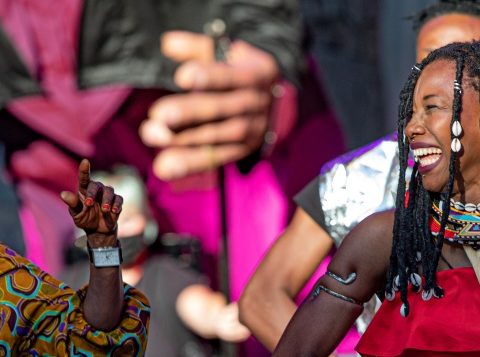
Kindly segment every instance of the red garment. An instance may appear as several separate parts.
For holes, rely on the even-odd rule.
[[[363,356],[372,356],[387,357],[400,356],[404,357],[421,356],[480,356],[480,296],[480,285],[472,268],[468,267],[437,272],[437,283],[445,290],[445,296],[439,299],[433,298],[428,301],[423,301],[420,293],[409,291],[410,314],[405,318],[400,315],[401,302],[399,292],[393,302],[385,300],[381,307],[355,349]]]

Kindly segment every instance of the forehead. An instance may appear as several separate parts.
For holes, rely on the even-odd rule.
[[[441,15],[430,20],[421,28],[418,36],[418,40],[423,42],[427,47],[430,43],[442,46],[454,42],[465,42],[480,39],[480,17],[463,14],[453,13],[451,14]]]
[[[455,62],[441,59],[433,62],[427,65],[422,71],[415,88],[415,98],[418,94],[422,97],[430,95],[453,97],[453,83],[455,78],[456,70]]]

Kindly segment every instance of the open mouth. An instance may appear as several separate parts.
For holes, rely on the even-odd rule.
[[[434,147],[430,147],[426,148],[422,148],[414,149],[413,151],[414,157],[416,162],[419,162],[420,166],[421,167],[425,167],[430,166],[434,164],[440,160],[442,152],[441,149]]]

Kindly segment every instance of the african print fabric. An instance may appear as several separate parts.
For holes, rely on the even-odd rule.
[[[144,295],[132,287],[125,285],[125,308],[120,325],[116,329],[107,332],[98,330],[88,324],[83,315],[81,307],[86,295],[86,287],[77,292],[41,270],[28,260],[20,256],[6,246],[0,244],[0,356],[143,356],[146,345],[150,310],[148,302]]]

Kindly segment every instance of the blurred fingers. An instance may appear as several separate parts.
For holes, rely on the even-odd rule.
[[[173,180],[182,178],[192,174],[209,171],[227,163],[239,160],[249,154],[251,150],[246,144],[228,144],[224,145],[207,145],[196,147],[175,147],[166,149],[157,155],[153,163],[153,169],[155,173],[160,179],[167,180]]]
[[[250,331],[245,326],[240,323],[239,318],[238,304],[234,303],[228,305],[224,308],[222,312],[222,316],[221,320],[217,326],[217,333],[221,339],[232,342],[240,342],[246,340],[250,335]]]
[[[196,61],[188,61],[181,65],[176,71],[174,75],[174,81],[179,87],[185,90],[226,90],[234,88],[256,87],[267,86],[272,82],[270,76],[264,73],[254,64],[238,66],[232,66],[226,63],[221,62],[213,63],[203,63]]]
[[[182,62],[192,60],[197,60],[203,62],[214,61],[214,46],[213,41],[210,37],[206,35],[183,31],[169,31],[162,35],[160,44],[161,52],[166,56],[177,62]]]
[[[230,47],[228,54],[228,63],[222,62],[204,62],[192,60],[187,61],[178,68],[175,74],[174,79],[178,86],[186,90],[222,90],[234,88],[249,87],[269,87],[279,76],[279,69],[273,56],[243,41],[236,41]]]
[[[263,143],[263,139],[268,125],[268,119],[266,114],[264,115],[257,115],[233,117],[216,122],[203,125],[182,131],[172,137],[170,144],[172,146],[203,145],[239,143],[243,143],[253,150],[257,148]]]
[[[244,89],[232,91],[227,93],[194,93],[173,95],[160,99],[150,108],[149,117],[142,125],[139,131],[143,141],[148,145],[153,146],[163,146],[170,145],[175,133],[171,130],[176,131],[225,118],[250,114],[255,114],[268,111],[271,99],[269,93],[258,89]]]

